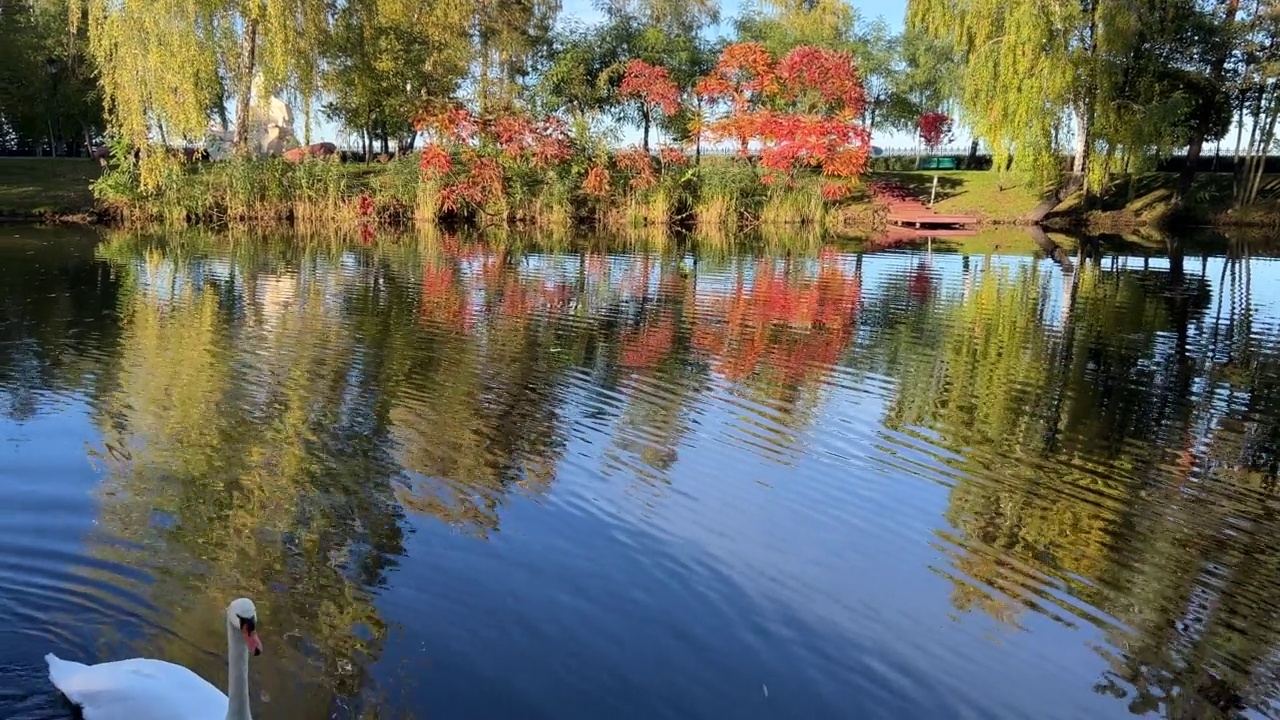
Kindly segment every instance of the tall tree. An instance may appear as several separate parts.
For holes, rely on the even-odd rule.
[[[414,136],[411,119],[432,102],[453,96],[468,70],[471,48],[465,32],[467,17],[449,3],[389,8],[378,0],[350,0],[337,12],[327,52],[323,86],[327,100],[323,107],[325,114],[360,134],[368,160],[375,140],[381,140],[383,153],[389,152],[391,139],[397,140],[397,147],[410,145]]]
[[[87,19],[90,55],[98,66],[109,128],[125,139],[144,148],[159,128],[169,137],[204,137],[211,109],[225,108],[228,87],[235,92],[238,144],[244,148],[250,92],[255,77],[262,74],[264,90],[288,88],[308,102],[315,96],[319,81],[320,55],[328,32],[329,4],[320,0],[196,0],[185,4],[159,0],[119,3],[108,0],[75,0],[70,16],[76,26],[82,13]]]
[[[103,128],[102,105],[95,77],[95,68],[88,55],[86,33],[71,31],[68,25],[68,8],[65,2],[32,3],[24,0],[0,3],[0,148],[28,150],[48,142],[55,155],[85,144],[100,135]]]
[[[1052,13],[1036,0],[990,3],[975,0],[909,0],[908,25],[911,30],[954,45],[963,68],[957,93],[962,119],[992,146],[996,166],[1026,170],[1034,181],[1056,183],[1062,169],[1058,160],[1069,140],[1073,159],[1069,189],[1080,185],[1091,191],[1103,185],[1114,157],[1148,158],[1182,142],[1194,145],[1224,134],[1221,87],[1224,47],[1220,24],[1205,22],[1212,14],[1197,0],[1083,0],[1056,6]],[[1100,153],[1103,163],[1092,162]]]
[[[892,70],[891,85],[887,104],[883,111],[885,123],[898,130],[914,131],[918,117],[927,112],[941,111],[952,115],[953,92],[960,70],[953,48],[948,41],[915,32],[904,32],[896,42],[897,58]]]
[[[907,21],[909,30],[953,44],[965,65],[960,77],[957,98],[965,124],[991,145],[997,169],[1012,161],[1014,166],[1044,180],[1058,177],[1057,139],[1065,133],[1064,122],[1073,109],[1077,84],[1074,41],[1085,20],[1078,2],[1057,6],[1060,12],[1047,12],[1040,0],[1015,0],[993,3],[970,0],[909,0]]]
[[[1198,162],[1206,140],[1212,141],[1225,135],[1228,128],[1222,124],[1219,109],[1223,106],[1230,107],[1229,100],[1225,97],[1226,73],[1233,46],[1232,40],[1235,33],[1236,20],[1240,9],[1240,0],[1216,0],[1210,14],[1214,21],[1203,28],[1207,42],[1206,67],[1194,108],[1187,147],[1186,163],[1179,177],[1177,189],[1177,198],[1184,199],[1190,191],[1197,169]]]
[[[510,106],[514,101],[522,82],[528,78],[534,68],[538,52],[548,41],[561,7],[560,0],[477,0],[472,8],[471,29],[475,67],[475,99],[479,110],[484,113],[496,106]]]

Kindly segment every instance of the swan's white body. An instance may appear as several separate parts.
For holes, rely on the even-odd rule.
[[[248,658],[251,645],[257,653],[262,650],[254,628],[256,612],[248,599],[238,599],[227,608],[228,666],[228,694],[224,693],[186,667],[154,659],[139,658],[89,665],[63,660],[50,653],[45,656],[51,682],[69,699],[80,707],[85,720],[250,720],[248,685]]]
[[[59,659],[51,653],[45,656],[49,669],[50,680],[72,702],[81,707],[85,720],[227,720],[228,698],[224,693],[186,667],[154,659],[137,658],[91,665]]]

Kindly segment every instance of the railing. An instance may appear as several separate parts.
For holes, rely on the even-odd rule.
[[[921,147],[881,147],[873,144],[873,156],[880,157],[907,157],[936,155],[941,156],[968,156],[972,148],[968,145],[957,145],[941,147],[935,150],[931,150]],[[978,153],[986,155],[985,150]]]

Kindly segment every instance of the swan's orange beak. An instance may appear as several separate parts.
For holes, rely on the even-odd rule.
[[[262,652],[262,644],[256,631],[245,626],[242,631],[247,648],[251,651],[254,656],[259,656]]]

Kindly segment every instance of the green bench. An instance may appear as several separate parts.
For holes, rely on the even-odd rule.
[[[919,159],[916,169],[925,170],[954,170],[958,169],[958,163],[954,157],[924,157]]]

